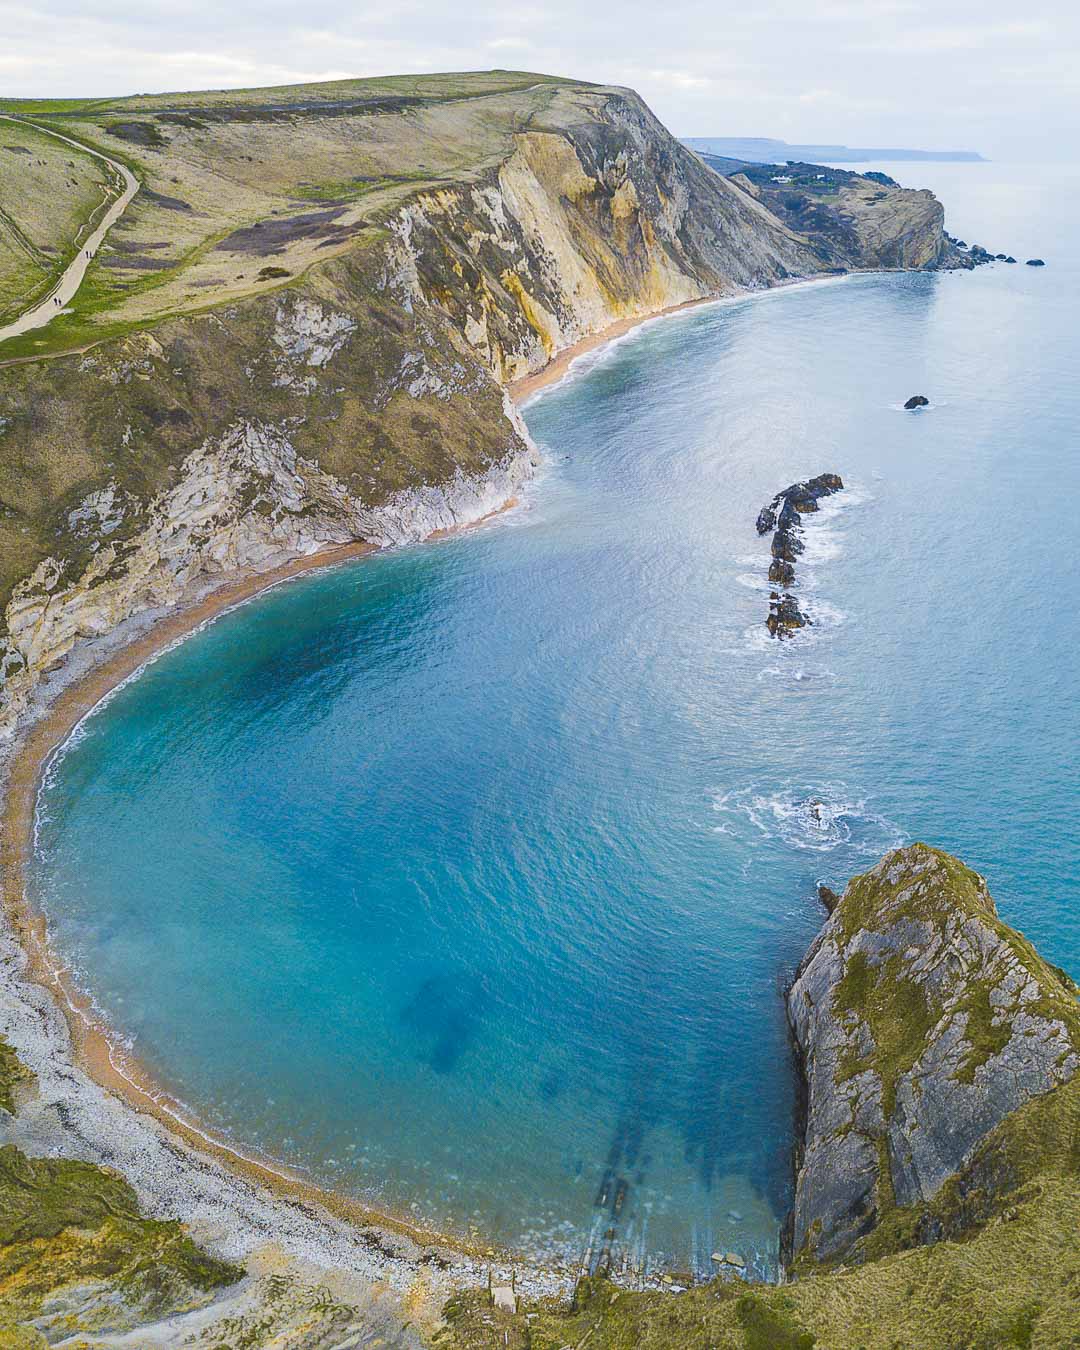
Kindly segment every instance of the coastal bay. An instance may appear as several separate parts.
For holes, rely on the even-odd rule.
[[[1046,765],[1040,779],[1055,791],[1050,804],[1006,802],[985,791],[981,810],[966,817],[942,800],[905,801],[903,788],[882,784],[870,771],[883,752],[877,742],[848,762],[827,762],[836,754],[825,737],[813,775],[806,772],[800,744],[800,766],[793,760],[788,781],[756,783],[751,759],[738,761],[743,774],[718,772],[716,743],[701,731],[700,719],[717,695],[710,691],[715,673],[723,669],[728,680],[753,677],[755,686],[741,685],[742,697],[723,709],[725,726],[738,716],[739,702],[765,717],[778,689],[782,694],[784,720],[768,730],[770,739],[789,721],[790,707],[810,708],[824,726],[834,726],[853,716],[850,699],[842,699],[838,690],[848,692],[862,652],[880,652],[893,611],[876,605],[870,566],[887,519],[891,566],[910,579],[927,558],[942,569],[933,591],[940,603],[923,611],[926,626],[904,629],[910,642],[932,642],[933,624],[952,579],[964,572],[963,560],[975,548],[982,557],[1015,557],[1007,542],[1030,524],[1022,512],[1035,509],[1039,496],[1034,483],[1022,490],[1009,468],[1016,453],[1011,445],[1002,446],[991,477],[1004,495],[997,505],[986,504],[986,517],[963,517],[965,531],[983,525],[975,539],[948,526],[947,502],[965,500],[964,471],[971,466],[972,421],[1007,414],[1006,379],[1018,378],[1002,369],[989,378],[992,349],[966,350],[963,363],[948,342],[953,329],[973,308],[988,304],[986,288],[1017,285],[1004,270],[971,277],[917,278],[901,277],[865,278],[810,292],[773,294],[746,305],[703,310],[653,327],[595,358],[592,373],[553,392],[526,411],[534,434],[554,461],[568,453],[573,457],[565,468],[555,464],[525,501],[525,510],[485,534],[452,542],[428,555],[436,561],[419,562],[420,554],[404,553],[366,561],[356,569],[357,580],[334,594],[334,586],[318,603],[343,616],[374,587],[390,605],[396,587],[423,597],[430,589],[435,617],[448,613],[438,603],[444,584],[455,594],[474,594],[463,582],[462,566],[511,576],[529,559],[538,531],[553,530],[564,571],[579,556],[596,567],[607,547],[619,566],[601,568],[597,592],[610,605],[614,583],[634,575],[649,580],[647,605],[638,590],[633,605],[641,614],[656,613],[658,599],[669,619],[663,633],[669,646],[660,667],[691,681],[683,690],[676,726],[683,726],[681,745],[710,746],[700,767],[697,815],[690,811],[696,871],[715,885],[717,876],[766,926],[758,932],[755,957],[777,968],[786,952],[794,963],[817,922],[812,896],[813,875],[819,864],[829,865],[831,879],[840,880],[857,858],[882,849],[895,835],[919,829],[923,811],[939,822],[936,837],[942,835],[942,811],[953,810],[951,843],[977,858],[983,870],[993,870],[981,853],[996,833],[995,821],[1019,809],[1038,815],[1052,828],[1053,804],[1063,793]],[[755,570],[741,561],[757,547],[751,524],[755,510],[776,484],[835,465],[863,489],[863,494],[832,523],[832,532],[842,537],[844,547],[830,560],[824,547],[815,570],[819,604],[858,618],[836,623],[800,653],[796,663],[785,659],[778,667],[766,641],[746,640],[760,626],[760,566],[751,587],[738,579]],[[859,405],[868,421],[858,422],[850,411],[855,398],[850,388],[836,391],[822,402],[819,383],[812,386],[831,445],[825,462],[805,458],[822,431],[798,413],[809,402],[811,382],[819,380],[817,334],[825,325],[842,340],[844,331],[888,332],[905,352],[920,340],[923,345],[919,371],[909,367],[912,387],[928,387],[935,395],[932,412],[909,419],[891,406],[910,390],[892,390],[898,356],[883,350],[868,351],[861,367],[862,389],[875,392],[872,405],[862,393]],[[644,447],[634,463],[638,482],[648,484],[650,501],[664,502],[663,528],[651,520],[652,550],[637,547],[638,568],[628,566],[626,553],[615,546],[621,531],[642,520],[634,509],[634,475],[628,476],[627,448],[636,443]],[[701,387],[724,389],[726,399],[717,399],[712,423],[698,417],[692,436],[683,424],[664,435],[666,411],[674,400],[700,396]],[[1052,958],[1068,964],[1061,925],[1053,918],[1055,901],[1048,897],[1033,913],[1017,916]],[[634,423],[631,436],[618,419],[629,387],[639,397],[646,379],[655,382],[671,352],[671,373],[656,401],[654,414]],[[259,605],[284,605],[291,590],[298,609],[284,608],[276,621],[284,641],[291,630],[307,635],[297,616],[311,608],[316,596],[300,597],[295,587],[328,586],[331,575],[339,585],[344,571],[301,582],[262,601]],[[782,1023],[741,1025],[737,985],[731,1002],[720,1002],[723,1020],[735,1031],[733,1045],[768,1044],[768,1035],[782,1035]],[[461,617],[461,641],[469,633],[491,633],[491,597],[481,588],[474,609]],[[829,830],[819,839],[798,812],[801,799],[821,795],[831,811]],[[544,631],[535,609],[518,618],[509,592],[499,620],[511,632]],[[930,465],[939,486],[943,475],[950,475],[940,515],[920,516]],[[711,868],[702,865],[703,850],[715,847],[711,826],[720,826],[720,844],[731,838],[742,856]],[[1000,583],[1000,568],[972,578],[972,620],[992,601],[991,583]],[[890,763],[911,763],[912,726],[904,724],[888,740]],[[107,721],[123,714],[122,701],[166,670],[163,661],[111,703],[102,716]],[[740,409],[758,418],[762,407],[770,407],[770,418],[757,440],[747,440],[749,421],[739,422]],[[777,344],[785,351],[785,388],[779,388],[768,365],[768,354]],[[635,671],[639,689],[648,669],[625,643],[620,658],[628,676]],[[720,484],[714,473],[723,449],[723,462],[743,464],[737,490],[728,475]],[[609,720],[602,720],[608,737],[631,753],[635,738]],[[1015,405],[1009,423],[1030,433],[1034,409]],[[1042,438],[1047,465],[1057,464],[1053,427],[1060,426],[1056,415]],[[542,556],[527,574],[542,591],[552,567]],[[1037,728],[1055,724],[1051,701],[1027,746],[1028,754],[1044,743]],[[301,651],[286,644],[273,659],[276,670],[287,669]],[[963,711],[950,702],[947,710],[956,720],[953,744],[965,742]],[[937,769],[952,787],[967,761]],[[84,737],[65,763],[75,769],[80,755],[94,752]],[[222,648],[233,662],[251,642],[248,634],[242,642]],[[1001,291],[1000,303],[1015,309],[1023,292]],[[600,689],[610,691],[611,665],[599,664]],[[730,619],[703,627],[701,616],[724,613],[729,604]],[[1035,553],[1026,576],[1041,575],[1046,562]],[[709,559],[699,572],[684,570],[691,555]],[[1030,861],[1013,861],[1018,879],[1029,879]],[[965,377],[979,390],[979,401],[960,393]],[[584,427],[588,445],[573,447],[573,427]],[[213,629],[186,644],[189,659],[196,660],[196,647]],[[660,657],[655,637],[643,649],[653,663]],[[377,609],[366,622],[387,624],[394,611],[389,608],[382,620]],[[1004,911],[1008,912],[1008,888],[994,884]],[[631,620],[628,632],[642,641],[641,618]],[[254,619],[258,607],[250,607],[227,620]],[[1009,854],[990,855],[997,868],[1010,866]],[[929,715],[911,684],[912,708]],[[1021,575],[1009,568],[1009,587],[1023,587]],[[497,552],[504,537],[511,554],[502,563]],[[383,569],[385,580],[367,580],[371,567]],[[830,545],[830,523],[823,520],[822,545]],[[691,519],[686,516],[685,503],[692,499],[699,507]],[[690,465],[680,470],[679,458],[690,445]],[[994,442],[980,442],[981,454],[994,454]],[[592,1188],[589,1184],[583,1207],[587,1224]],[[766,908],[770,894],[782,905],[780,912]],[[681,586],[687,588],[686,610],[678,607]],[[587,487],[589,508],[575,515]],[[676,549],[679,531],[686,531],[686,548]],[[800,894],[805,897],[805,909],[790,910]],[[590,413],[585,417],[577,400],[587,397]],[[783,1122],[785,1112],[774,1103],[769,1110]],[[139,707],[140,715],[152,710],[157,698]],[[1026,483],[1034,471],[1030,457],[1025,462]],[[903,532],[911,535],[910,552],[904,553]],[[671,636],[693,632],[693,644]],[[714,611],[717,594],[726,595],[725,605]],[[707,508],[702,505],[704,488],[713,492]],[[888,510],[885,503],[880,483],[889,485]],[[1005,539],[991,538],[1005,521]],[[661,491],[658,474],[673,480]],[[1008,700],[1011,687],[1007,681],[999,696]],[[476,549],[477,563],[460,560]],[[530,593],[518,583],[511,596]],[[843,357],[849,364],[856,359],[849,347]],[[517,549],[527,550],[520,564],[515,560]],[[784,443],[778,453],[765,440]],[[663,743],[663,737],[649,736],[648,744]],[[559,608],[565,608],[564,598],[552,597]],[[745,535],[745,547],[731,544]],[[812,541],[816,522],[807,527]],[[965,611],[950,621],[961,623]],[[963,409],[966,422],[955,420]],[[669,772],[674,761],[663,760]]]

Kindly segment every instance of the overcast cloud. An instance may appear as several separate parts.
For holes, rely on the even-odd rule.
[[[674,132],[681,135],[769,135],[795,141],[976,149],[993,156],[1067,157],[1080,130],[1077,60],[1080,47],[1080,7],[1075,0],[962,0],[949,4],[924,0],[748,0],[651,0],[591,0],[462,5],[451,0],[389,0],[377,7],[332,0],[309,6],[292,1],[120,0],[96,4],[51,0],[23,4],[1,1],[0,92],[7,96],[79,96],[255,85],[394,73],[498,67],[548,72],[635,87]]]

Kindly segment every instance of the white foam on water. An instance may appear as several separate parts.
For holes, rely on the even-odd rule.
[[[907,837],[894,823],[872,809],[867,799],[853,794],[844,783],[826,783],[814,785],[796,785],[771,791],[757,784],[716,794],[712,806],[724,819],[713,828],[719,833],[734,835],[752,830],[765,840],[778,840],[797,849],[816,852],[828,852],[840,848],[875,857],[904,843]]]
[[[832,632],[846,623],[850,616],[844,611],[821,599],[815,598],[802,607],[810,621],[805,627],[794,630],[783,638],[776,638],[770,635],[763,618],[743,633],[742,650],[752,653],[782,654],[785,659],[798,652],[800,664],[805,661],[805,649],[826,640]]]
[[[805,653],[790,653],[790,658],[782,663],[764,667],[758,672],[757,679],[774,683],[778,680],[784,680],[800,686],[813,687],[836,684],[838,677],[836,672],[827,667],[812,664],[804,660]],[[786,658],[789,654],[785,649],[783,654]]]

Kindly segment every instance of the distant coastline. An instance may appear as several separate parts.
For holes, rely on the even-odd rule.
[[[984,155],[972,150],[928,150],[905,148],[856,148],[837,144],[793,143],[771,138],[741,137],[682,137],[682,142],[692,150],[737,160],[764,163],[784,163],[789,161],[844,163],[864,163],[877,161],[948,162],[986,162]]]

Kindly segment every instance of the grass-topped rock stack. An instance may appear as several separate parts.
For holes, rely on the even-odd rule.
[[[983,878],[946,853],[918,844],[889,853],[873,870],[852,880],[805,960],[788,997],[788,1013],[805,1070],[807,1092],[805,1129],[792,1226],[793,1254],[797,1263],[843,1257],[894,1210],[928,1205],[971,1162],[981,1142],[1015,1110],[1071,1080],[1080,1068],[1080,1014],[1076,988],[1064,973],[1044,961],[1024,938],[1001,922]],[[941,1218],[928,1209],[915,1226],[929,1241],[942,1232]]]

